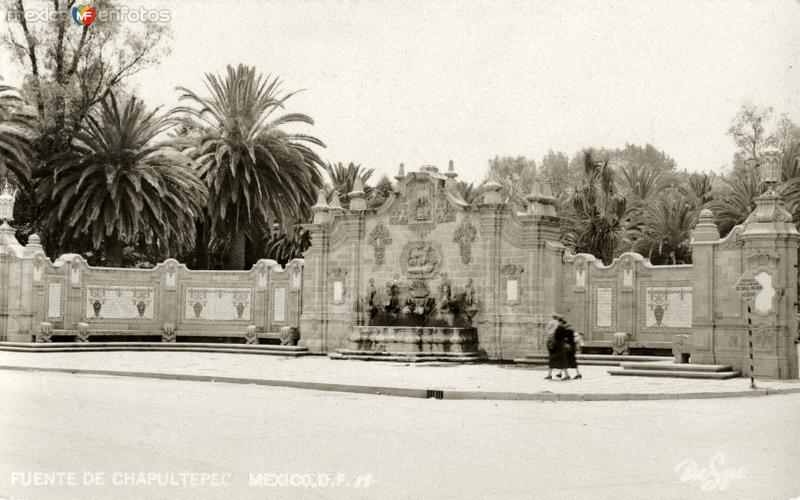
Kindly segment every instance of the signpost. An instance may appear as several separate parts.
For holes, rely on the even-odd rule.
[[[754,372],[753,347],[752,332],[751,309],[751,303],[764,287],[755,278],[751,272],[745,271],[733,287],[740,295],[747,305],[748,334],[749,346],[750,369],[751,389],[755,389]]]

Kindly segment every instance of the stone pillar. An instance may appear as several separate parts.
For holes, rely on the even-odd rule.
[[[16,190],[10,187],[6,181],[0,191],[0,341],[31,342],[35,334],[32,330],[33,276],[33,252],[38,249],[38,237],[33,239],[31,247],[26,251],[15,238],[15,230],[7,223],[13,220],[13,212]]]
[[[756,208],[746,221],[742,234],[745,268],[764,287],[751,304],[755,375],[783,379],[798,378],[798,354],[794,342],[797,338],[797,255],[800,236],[789,213],[784,208],[780,197],[771,187],[758,198]],[[748,343],[745,339],[742,343],[741,366],[743,373],[749,373],[749,354]]]
[[[321,188],[316,204],[311,208],[314,214],[313,223],[301,226],[308,231],[311,239],[311,245],[304,255],[305,264],[303,277],[304,281],[302,302],[303,308],[300,320],[301,345],[308,347],[311,352],[318,353],[325,353],[327,346],[327,325],[326,294],[327,255],[329,243],[328,224],[330,220],[329,208],[323,191]]]
[[[501,290],[500,269],[500,239],[503,219],[506,208],[501,195],[502,186],[492,178],[484,186],[483,203],[479,204],[480,216],[478,229],[483,247],[483,264],[482,289],[486,291],[484,298],[484,309],[479,328],[479,345],[490,359],[500,359],[502,355],[500,335],[501,319],[500,315],[502,299],[505,295],[505,291]]]
[[[705,209],[700,212],[699,220],[692,234],[692,261],[694,266],[692,296],[692,339],[691,363],[716,364],[716,344],[718,340],[715,333],[716,283],[715,277],[716,261],[715,246],[719,240],[720,234],[714,222],[714,215],[710,210]]]
[[[747,306],[733,290],[737,280],[743,273],[758,281],[763,287],[752,303],[750,316],[752,321],[754,366],[755,376],[785,379],[798,379],[798,353],[794,342],[797,337],[797,256],[800,236],[779,195],[769,186],[767,191],[756,200],[756,208],[741,227],[737,226],[724,240],[720,240],[711,211],[703,210],[693,234],[692,246],[694,266],[691,353],[691,362],[706,364],[728,364],[745,375],[749,375],[749,343]],[[773,173],[764,182],[776,182],[774,172],[779,161],[778,153],[765,153],[762,158],[762,169]]]

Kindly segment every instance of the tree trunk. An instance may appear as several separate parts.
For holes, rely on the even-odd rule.
[[[196,269],[201,270],[209,270],[209,257],[208,246],[209,242],[208,233],[208,225],[204,222],[196,222],[196,234],[195,255],[196,259],[195,264]]]
[[[232,270],[243,270],[245,263],[245,254],[247,238],[244,231],[238,231],[233,237],[231,244],[229,255],[229,265]]]
[[[123,243],[117,236],[115,232],[106,242],[106,266],[111,267],[121,267],[122,265]]]

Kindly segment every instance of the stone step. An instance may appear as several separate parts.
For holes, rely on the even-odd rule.
[[[60,352],[135,351],[172,351],[233,353],[296,356],[300,356],[310,354],[307,347],[295,346],[261,345],[210,343],[172,343],[150,342],[85,342],[31,343],[0,342],[0,350],[15,352]]]
[[[469,357],[476,356],[478,352],[413,352],[391,351],[372,351],[340,348],[335,351],[338,353],[352,355],[383,355],[406,356],[428,357],[433,356],[460,357]]]
[[[579,365],[614,366],[618,366],[624,362],[670,362],[674,360],[674,357],[658,356],[649,356],[629,355],[625,356],[615,355],[577,354],[576,358]],[[534,355],[529,355],[523,358],[514,359],[514,363],[529,364],[548,364],[548,354],[536,354]]]
[[[662,370],[697,372],[729,372],[733,371],[732,366],[728,365],[696,364],[652,363],[629,363],[625,362],[620,365],[623,369],[650,370]]]
[[[373,361],[417,362],[474,362],[479,361],[479,357],[477,353],[430,353],[384,352],[373,352],[342,349],[337,349],[337,352],[328,354],[329,359],[343,359]]]
[[[661,361],[668,361],[674,359],[672,356],[659,356],[637,355],[614,355],[592,354],[578,354],[576,358],[587,360],[603,360],[625,362],[638,362]]]
[[[635,369],[612,369],[607,372],[614,376],[636,376],[655,377],[678,378],[703,379],[709,379],[724,380],[738,377],[742,374],[737,371],[714,372],[706,371],[691,371],[669,370]]]

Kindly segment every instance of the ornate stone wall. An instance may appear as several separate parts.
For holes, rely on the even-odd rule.
[[[340,210],[322,197],[315,208],[315,222],[306,226],[311,233],[312,245],[305,256],[307,282],[304,290],[302,319],[303,343],[316,352],[329,352],[345,347],[353,327],[366,322],[364,300],[373,286],[376,304],[384,305],[389,301],[392,284],[399,288],[402,302],[413,293],[435,297],[444,282],[450,286],[452,295],[464,293],[471,282],[478,309],[472,324],[477,328],[480,348],[488,357],[510,359],[539,348],[546,316],[555,306],[560,279],[559,273],[563,249],[558,242],[558,221],[552,210],[541,209],[538,198],[532,201],[526,212],[518,213],[498,198],[499,184],[488,183],[482,201],[469,206],[454,189],[455,173],[440,174],[433,167],[399,176],[395,191],[380,208]],[[550,198],[543,197],[545,205],[552,202]]]
[[[167,325],[178,334],[209,335],[231,333],[244,334],[249,325],[255,326],[258,332],[278,332],[282,326],[299,326],[303,265],[303,260],[293,260],[283,269],[275,261],[261,260],[249,271],[193,271],[171,258],[152,269],[123,269],[90,267],[80,255],[66,254],[51,262],[44,253],[36,238],[32,236],[30,245],[23,247],[14,242],[0,244],[0,273],[6,286],[0,286],[0,333],[5,340],[26,342],[35,340],[42,322],[50,323],[54,331],[77,331],[79,323],[87,323],[89,333],[148,335],[161,336]]]
[[[628,332],[631,347],[671,348],[674,334],[692,333],[693,281],[693,265],[654,266],[639,254],[625,253],[606,267],[592,255],[583,254],[567,257],[563,272],[569,283],[563,290],[561,311],[572,321],[578,330],[584,333],[585,339],[590,345],[611,346],[615,332]]]
[[[758,201],[759,206],[743,225],[735,227],[726,238],[720,239],[710,211],[704,210],[694,231],[693,246],[693,259],[699,271],[693,274],[694,290],[692,349],[691,357],[693,362],[712,364],[729,364],[749,375],[748,307],[735,290],[736,283],[745,272],[758,281],[763,287],[751,305],[750,320],[752,324],[755,375],[776,378],[798,378],[798,356],[795,341],[798,337],[797,308],[797,271],[799,234],[788,213],[782,207],[775,193],[768,191]]]

